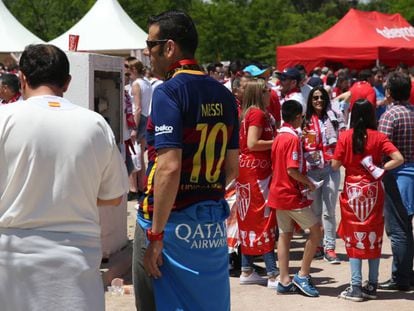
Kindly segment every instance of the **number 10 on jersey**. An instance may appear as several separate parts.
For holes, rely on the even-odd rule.
[[[190,178],[190,182],[195,183],[199,182],[199,177],[202,165],[203,153],[204,151],[205,165],[205,177],[207,182],[214,183],[218,181],[225,156],[228,137],[227,128],[225,124],[221,122],[214,125],[209,132],[207,123],[201,123],[197,124],[196,130],[201,132],[199,145],[197,151],[194,155],[193,160],[193,166]],[[217,136],[221,131],[222,135],[221,148],[219,158],[216,158],[215,152]],[[217,164],[214,170],[215,161]]]

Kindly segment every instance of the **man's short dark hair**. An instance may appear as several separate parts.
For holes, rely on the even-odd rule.
[[[206,69],[208,73],[213,72],[215,72],[217,67],[218,67],[222,68],[223,66],[223,64],[221,63],[210,63],[207,67]]]
[[[406,101],[410,98],[411,86],[411,81],[408,75],[404,73],[395,71],[389,74],[386,85],[386,89],[389,89],[391,97],[396,101]]]
[[[239,72],[241,72],[243,68],[244,68],[248,65],[246,61],[240,60],[235,60],[231,62],[229,66],[229,71],[234,75],[235,75]]]
[[[13,92],[14,93],[18,93],[20,88],[19,84],[19,80],[17,76],[14,74],[8,74],[6,73],[0,76],[0,83],[10,88]]]
[[[360,71],[358,75],[358,81],[368,81],[373,75],[372,71],[368,69],[364,69]]]
[[[155,16],[150,16],[148,19],[148,26],[155,24],[159,26],[159,40],[168,39],[172,40],[177,43],[180,47],[184,55],[188,57],[193,57],[197,48],[198,44],[198,34],[195,26],[193,21],[190,16],[183,12],[175,10],[170,10],[172,11],[167,11]]]
[[[289,123],[293,121],[295,121],[294,120],[298,114],[302,114],[302,108],[303,110],[301,103],[295,100],[289,100],[285,102],[284,102],[282,106],[282,118],[284,122],[288,122]]]
[[[36,88],[42,85],[53,85],[61,88],[66,84],[70,76],[69,71],[69,62],[65,53],[55,46],[47,44],[40,44],[36,45],[31,45],[27,46],[21,56],[19,64],[20,70],[25,76],[30,87],[32,88]]]

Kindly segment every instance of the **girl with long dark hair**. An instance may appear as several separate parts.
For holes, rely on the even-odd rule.
[[[345,178],[343,190],[340,196],[341,218],[338,233],[344,241],[351,268],[351,286],[341,293],[339,297],[354,301],[361,301],[365,298],[370,299],[375,299],[378,280],[378,273],[384,225],[383,214],[384,192],[381,180],[384,170],[391,170],[402,164],[404,160],[400,152],[389,140],[386,135],[377,131],[377,127],[374,108],[370,102],[362,98],[354,103],[351,115],[351,129],[344,132],[340,135],[332,162],[333,169],[338,169],[342,164],[345,168]],[[368,283],[362,288],[362,259],[368,259],[369,267]],[[391,159],[382,165],[382,160],[384,155]]]

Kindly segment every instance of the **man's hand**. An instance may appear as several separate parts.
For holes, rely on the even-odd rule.
[[[163,241],[159,240],[161,241],[153,241],[149,243],[145,253],[144,256],[144,267],[146,272],[147,272],[150,277],[154,277],[156,279],[162,276],[161,272],[158,267],[162,265],[163,263],[162,257]]]
[[[315,191],[316,190],[316,186],[311,182],[307,185],[310,191]]]

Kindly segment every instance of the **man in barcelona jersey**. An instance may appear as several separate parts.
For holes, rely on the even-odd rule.
[[[226,184],[238,175],[238,120],[236,104],[233,95],[221,84],[204,73],[194,58],[198,37],[193,21],[184,12],[169,11],[150,18],[146,54],[150,57],[153,73],[166,80],[154,92],[151,112],[147,126],[147,136],[149,159],[145,194],[140,198],[134,249],[134,280],[137,309],[145,310],[230,310],[230,296],[225,220],[229,212],[224,196]]]

